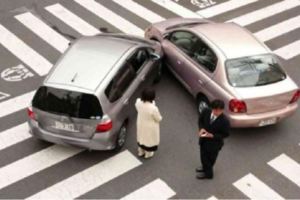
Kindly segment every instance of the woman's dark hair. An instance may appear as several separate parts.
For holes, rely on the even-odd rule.
[[[213,100],[211,103],[211,108],[214,109],[224,109],[225,105],[223,101],[221,100],[220,100],[216,99],[218,100]]]
[[[155,93],[154,89],[150,88],[147,88],[142,91],[141,100],[144,102],[152,102],[155,98]]]

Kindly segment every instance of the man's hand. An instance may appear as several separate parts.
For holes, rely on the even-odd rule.
[[[199,132],[199,137],[206,138],[213,138],[214,137],[213,134],[212,134],[208,132],[204,129],[201,129]]]

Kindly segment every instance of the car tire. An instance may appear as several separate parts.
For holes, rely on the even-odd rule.
[[[124,145],[126,141],[127,133],[127,123],[124,122],[120,128],[118,132],[118,133],[115,146],[115,150],[117,151],[121,150]]]
[[[156,75],[153,81],[153,84],[155,84],[159,83],[162,77],[163,69],[163,65],[162,61],[159,61],[158,66],[158,70]]]
[[[199,116],[201,116],[204,110],[208,108],[209,106],[209,100],[204,96],[199,96],[197,99],[197,109]]]

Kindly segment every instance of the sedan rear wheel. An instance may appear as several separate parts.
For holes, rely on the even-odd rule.
[[[124,145],[126,140],[127,134],[127,128],[126,123],[123,123],[123,124],[119,130],[118,135],[116,142],[116,146],[115,148],[116,150],[120,150]]]
[[[207,98],[203,96],[200,96],[197,100],[197,106],[199,115],[202,115],[203,111],[209,107],[209,102]]]

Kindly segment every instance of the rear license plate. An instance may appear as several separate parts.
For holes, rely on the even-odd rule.
[[[277,120],[274,116],[274,118],[272,118],[260,121],[259,126],[265,126],[273,124],[275,124]]]
[[[80,132],[77,130],[75,130],[74,124],[70,124],[64,123],[57,121],[55,121],[54,127],[57,129],[68,131],[75,132]]]

